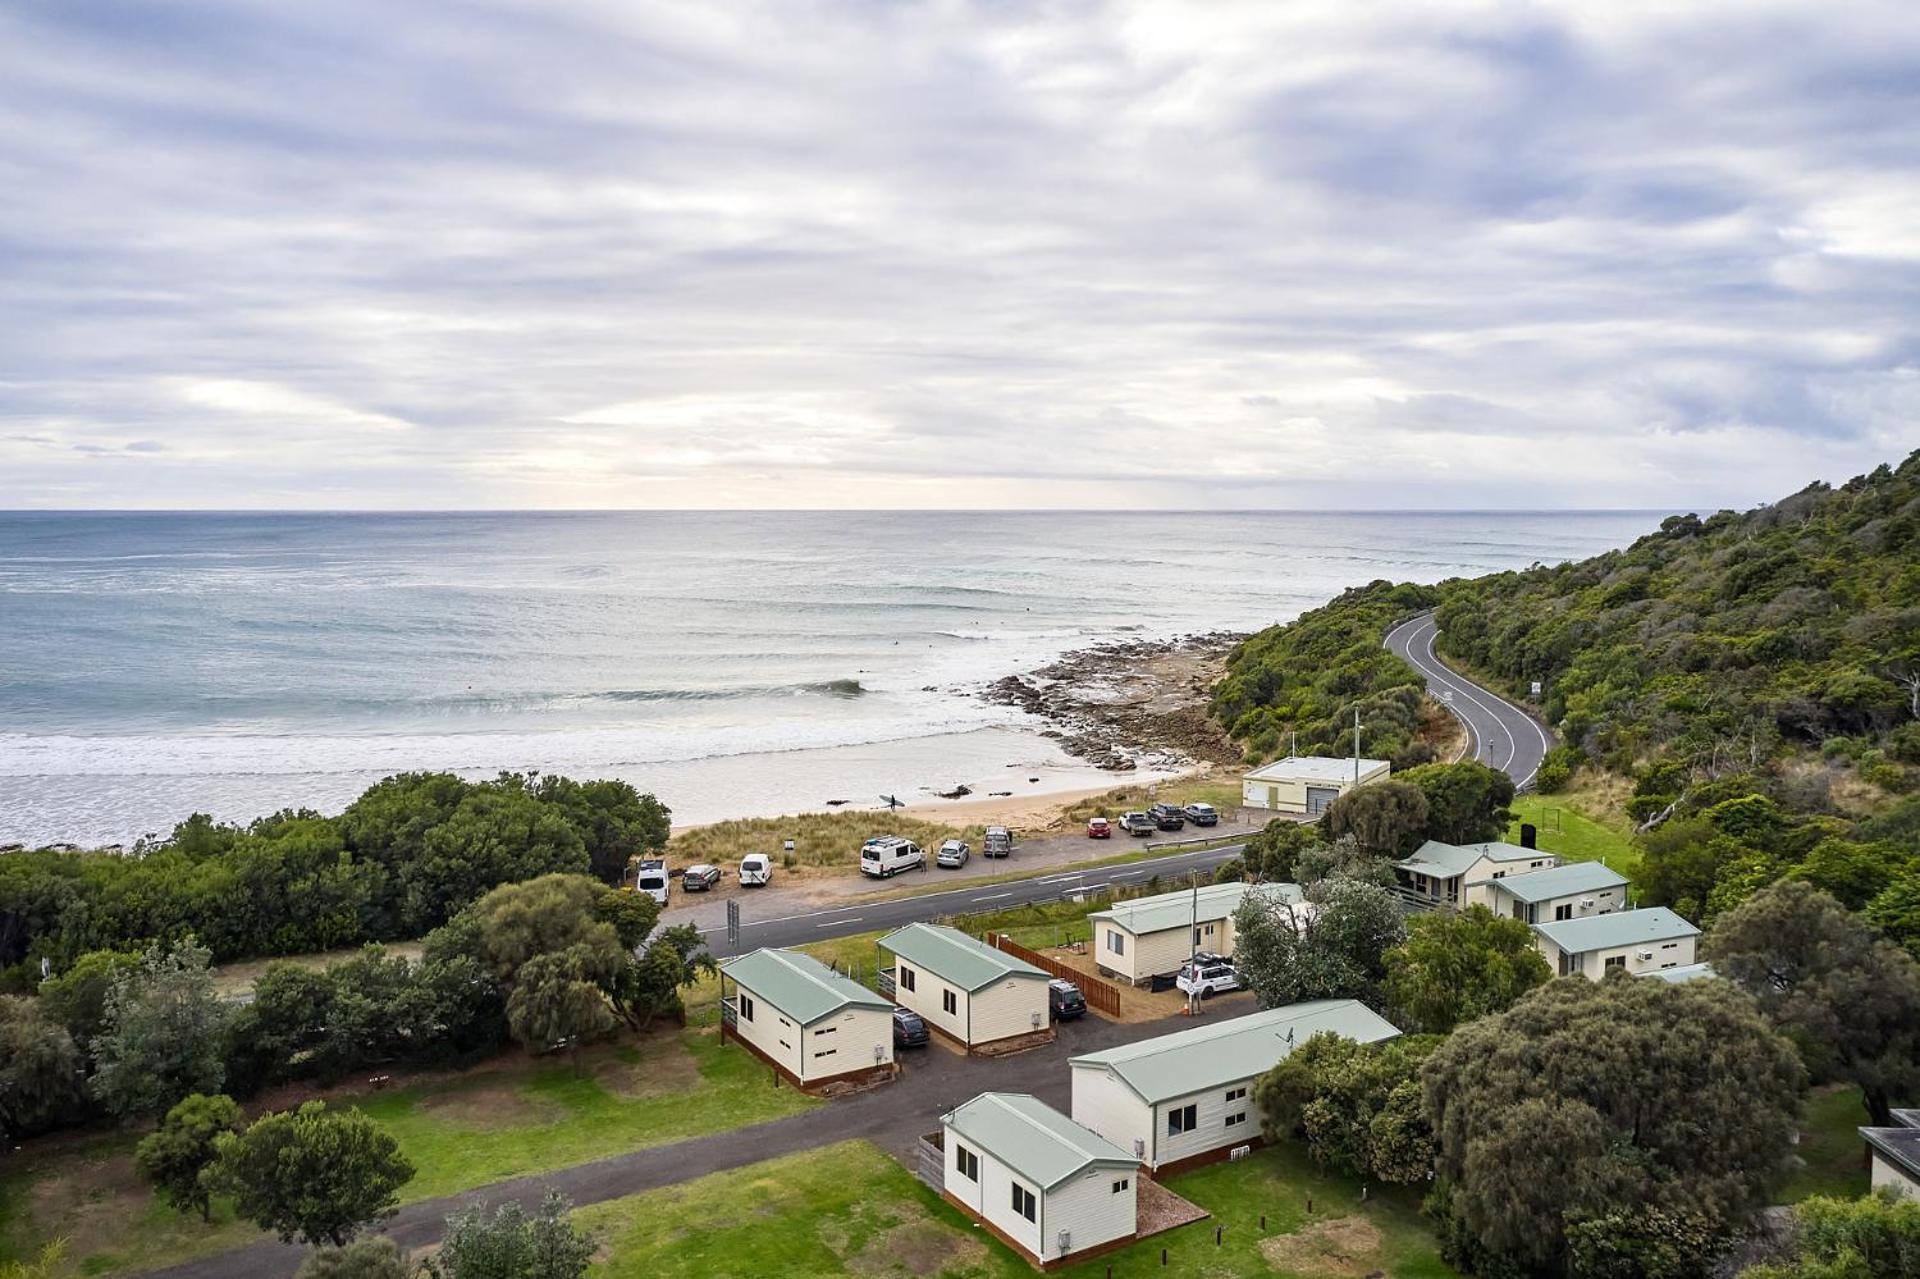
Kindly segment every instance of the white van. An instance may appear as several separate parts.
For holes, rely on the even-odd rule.
[[[764,886],[770,883],[772,868],[771,858],[765,853],[750,853],[743,858],[739,866],[738,881],[741,886]]]
[[[906,869],[926,870],[926,856],[918,845],[902,837],[886,836],[869,839],[862,847],[860,857],[860,869],[863,874],[877,878],[884,878]]]
[[[669,903],[670,881],[667,865],[664,859],[642,859],[637,862],[635,885],[636,891],[650,896],[663,907]]]

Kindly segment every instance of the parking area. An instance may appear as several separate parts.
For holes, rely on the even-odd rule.
[[[1186,996],[1176,989],[1155,992],[1146,987],[1133,987],[1122,981],[1107,983],[1118,988],[1121,1012],[1117,1020],[1131,1024],[1158,1020],[1183,1014],[1187,1006]],[[1046,957],[1094,978],[1099,978],[1098,968],[1089,946],[1083,942],[1063,947],[1043,947],[1038,951]],[[1213,996],[1204,1001],[1209,1014],[1231,1015],[1251,1010],[1255,1002],[1249,992],[1241,991]]]

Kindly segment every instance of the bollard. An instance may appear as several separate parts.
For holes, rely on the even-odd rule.
[[[1260,1220],[1260,1225],[1263,1232],[1267,1227],[1267,1219],[1265,1214],[1262,1214]]]
[[[1222,1243],[1223,1231],[1223,1227],[1216,1226],[1216,1248],[1220,1247]]]
[[[1167,1249],[1163,1247],[1161,1251],[1161,1264],[1164,1268],[1167,1264]]]
[[[1307,1199],[1307,1214],[1310,1216],[1313,1212],[1313,1201],[1311,1195]]]

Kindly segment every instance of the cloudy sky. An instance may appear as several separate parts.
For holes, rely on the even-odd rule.
[[[843,506],[1660,507],[1749,503],[1894,459],[1920,442],[1920,30],[1910,2],[1357,4],[1350,0],[1099,4],[520,0],[397,4],[387,0],[13,0],[0,7],[0,506],[621,507]]]

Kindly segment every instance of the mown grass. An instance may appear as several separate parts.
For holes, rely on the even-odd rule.
[[[1526,794],[1516,798],[1511,807],[1515,815],[1507,835],[1509,842],[1519,842],[1521,822],[1530,822],[1536,826],[1538,846],[1568,861],[1598,861],[1633,880],[1641,867],[1641,854],[1627,830],[1598,821],[1555,797]]]
[[[1857,1129],[1870,1121],[1860,1089],[1851,1085],[1837,1085],[1816,1089],[1807,1100],[1800,1129],[1800,1142],[1795,1152],[1803,1163],[1783,1184],[1776,1197],[1780,1203],[1797,1203],[1816,1194],[1850,1198],[1867,1193],[1870,1177],[1864,1144]]]
[[[1242,799],[1241,784],[1237,777],[1210,777],[1178,778],[1155,783],[1117,788],[1100,795],[1076,801],[1063,809],[1057,826],[1071,827],[1082,826],[1092,816],[1116,818],[1125,812],[1144,809],[1154,803],[1161,802],[1183,805],[1198,802],[1209,803],[1220,809],[1238,809]]]
[[[630,1279],[772,1274],[979,1277],[1026,1276],[1033,1273],[1021,1259],[929,1190],[898,1163],[865,1142],[854,1141],[713,1175],[682,1185],[583,1208],[575,1217],[604,1241],[592,1279]],[[1170,1188],[1209,1211],[1212,1216],[1063,1271],[1068,1276],[1138,1276],[1359,1275],[1379,1270],[1402,1279],[1436,1279],[1454,1274],[1440,1259],[1411,1192],[1375,1189],[1363,1202],[1357,1183],[1319,1173],[1297,1147],[1283,1143],[1236,1163],[1220,1164],[1169,1180]],[[1375,1246],[1336,1269],[1283,1267],[1269,1261],[1261,1242],[1329,1222],[1355,1218],[1378,1234]]]
[[[931,852],[944,840],[959,837],[978,845],[984,830],[983,826],[956,826],[883,811],[847,811],[764,818],[737,819],[682,831],[673,837],[668,850],[675,866],[706,862],[732,870],[748,852],[768,853],[778,865],[832,867],[857,865],[862,844],[875,835],[893,835],[909,838]],[[792,839],[796,847],[790,855],[783,851],[784,841]]]

